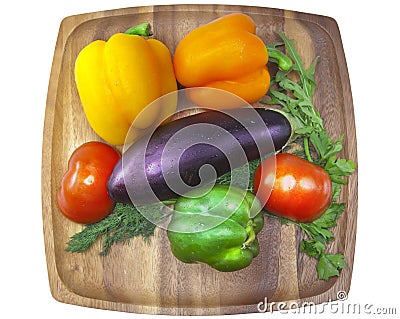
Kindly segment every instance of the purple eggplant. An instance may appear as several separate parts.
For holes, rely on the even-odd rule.
[[[157,128],[154,132],[143,137],[129,147],[115,167],[107,182],[108,194],[114,201],[139,205],[176,198],[194,187],[211,182],[227,172],[248,162],[262,157],[282,149],[288,142],[292,135],[292,126],[288,119],[280,112],[258,108],[239,108],[226,111],[207,111],[175,120]]]

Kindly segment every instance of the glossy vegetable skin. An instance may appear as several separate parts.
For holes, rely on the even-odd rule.
[[[254,174],[254,188],[257,196],[261,202],[266,203],[264,208],[270,213],[303,223],[311,222],[319,218],[330,205],[332,194],[332,187],[330,178],[327,172],[322,168],[293,154],[284,153],[276,155],[276,164],[274,158],[269,158],[262,162]],[[276,170],[276,174],[274,177],[274,166]]]
[[[187,263],[202,262],[220,271],[227,272],[239,270],[249,266],[254,258],[259,254],[259,247],[257,235],[264,225],[264,220],[261,211],[261,205],[254,195],[240,189],[223,185],[215,185],[209,192],[202,196],[195,196],[193,192],[184,197],[180,197],[175,204],[173,216],[169,224],[167,233],[173,254],[180,260]]]
[[[293,64],[290,58],[285,54],[273,46],[271,45],[267,45],[267,48],[270,62],[271,61],[276,61],[276,62],[281,70],[287,71],[291,68]]]
[[[232,13],[219,18],[197,28],[188,33],[179,43],[175,51],[173,61],[176,77],[179,83],[186,87],[204,87],[220,89],[230,92],[240,97],[249,103],[255,102],[261,98],[267,93],[270,83],[270,76],[266,65],[268,61],[268,53],[263,42],[256,34],[256,26],[253,20],[247,15],[240,13]],[[198,91],[192,93],[193,100],[202,105],[203,96],[196,96]]]
[[[107,216],[112,210],[115,203],[108,195],[106,186],[106,182],[114,167],[120,157],[119,153],[110,146],[100,142],[88,142],[77,148],[72,154],[68,163],[68,169],[62,179],[61,186],[57,194],[57,202],[60,210],[63,215],[74,222],[86,224],[97,222]]]
[[[292,134],[292,126],[286,117],[280,113],[272,110],[248,108],[231,109],[227,113],[216,111],[208,111],[179,119],[159,127],[150,138],[147,146],[140,140],[125,151],[122,158],[118,163],[109,179],[107,184],[110,195],[116,202],[131,203],[130,195],[134,197],[134,201],[138,201],[142,204],[146,204],[151,201],[143,185],[150,185],[155,195],[162,201],[177,198],[177,194],[166,183],[165,176],[181,177],[184,183],[191,186],[197,186],[200,182],[199,169],[206,164],[213,166],[218,177],[236,167],[231,167],[226,154],[231,158],[237,159],[236,168],[250,161],[280,149],[286,145]],[[203,142],[198,140],[199,133],[196,129],[188,130],[191,127],[195,128],[197,124],[207,124],[226,131],[230,138],[220,136],[214,139],[211,145],[213,131],[207,128],[202,128],[200,136],[204,134]],[[177,142],[166,146],[170,139],[185,128],[186,132],[180,135]],[[272,140],[273,144],[263,148],[261,155],[257,145],[265,145]],[[174,166],[179,166],[179,174],[171,171]],[[144,164],[141,168],[140,159],[145,153]],[[171,164],[170,167],[162,167],[161,162]],[[244,150],[245,156],[242,162],[240,155]],[[243,125],[239,123],[236,119],[242,119]],[[240,145],[232,143],[233,139],[237,141]],[[186,145],[193,145],[183,150]],[[217,136],[219,132],[214,131]],[[131,190],[129,195],[127,189]],[[201,180],[205,182],[209,180]]]
[[[151,108],[145,107],[164,94],[178,90],[172,63],[171,55],[167,47],[161,42],[155,39],[146,39],[140,36],[118,33],[111,36],[108,41],[98,40],[92,42],[81,50],[75,62],[75,80],[80,99],[86,116],[90,125],[99,136],[109,143],[115,145],[123,145],[130,129],[130,138],[135,139],[141,130],[150,126],[159,119],[163,120],[168,114],[173,113],[176,107],[176,98],[165,99],[163,104],[152,104]],[[138,132],[133,134],[134,129]]]

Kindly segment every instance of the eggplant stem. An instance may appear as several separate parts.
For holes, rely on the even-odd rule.
[[[296,132],[297,130],[304,127],[305,125],[299,121],[299,119],[288,113],[280,109],[270,108],[266,108],[264,109],[269,110],[277,112],[281,114],[289,121],[291,128],[291,135],[287,142],[282,148],[283,149],[289,144],[295,140],[300,136]]]

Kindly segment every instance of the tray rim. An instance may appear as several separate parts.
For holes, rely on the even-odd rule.
[[[96,308],[129,312],[155,314],[182,314],[186,312],[190,314],[192,309],[200,309],[196,307],[174,308],[159,306],[146,306],[96,299],[79,295],[69,290],[60,278],[56,265],[56,259],[54,249],[54,237],[52,225],[51,194],[52,187],[50,178],[52,160],[51,153],[46,151],[52,147],[52,134],[45,134],[49,131],[53,132],[56,100],[58,83],[65,46],[70,36],[74,30],[84,23],[92,20],[130,14],[150,13],[166,11],[199,11],[199,7],[204,11],[231,12],[238,11],[249,14],[253,13],[271,15],[280,10],[284,14],[295,14],[295,20],[302,20],[316,24],[320,27],[331,37],[338,60],[344,67],[339,68],[339,73],[343,90],[348,92],[348,97],[345,101],[348,105],[345,119],[346,129],[353,126],[353,130],[346,130],[346,138],[352,158],[357,164],[357,143],[355,125],[354,110],[348,71],[342,41],[334,41],[331,35],[332,32],[337,32],[340,38],[340,32],[336,20],[327,16],[282,9],[256,6],[211,4],[179,4],[175,5],[155,5],[131,7],[84,13],[68,16],[61,21],[54,52],[48,87],[43,133],[42,154],[42,207],[43,229],[46,259],[50,289],[53,298],[64,303]],[[344,252],[346,260],[354,260],[356,237],[358,200],[358,175],[356,170],[349,180],[348,185],[355,188],[355,200],[351,201],[352,209],[348,209],[348,220],[351,216],[351,223],[346,222],[346,235],[353,238],[349,245],[345,245]],[[338,299],[338,295],[332,295],[332,291],[344,291],[347,295],[350,288],[353,263],[349,263],[348,268],[342,270],[341,274],[330,288],[320,294],[305,298],[300,298],[301,302],[313,302],[317,304],[326,301],[333,301]],[[208,307],[212,314],[235,313],[245,313],[254,312],[254,305],[238,306]],[[285,300],[286,305],[300,300]],[[253,12],[253,10],[265,10],[266,12]],[[319,23],[321,19],[325,22],[325,26]]]

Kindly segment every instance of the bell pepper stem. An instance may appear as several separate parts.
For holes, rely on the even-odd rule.
[[[271,45],[267,45],[266,48],[269,58],[270,59],[278,64],[279,68],[285,71],[286,71],[290,70],[293,64],[292,60],[285,54]]]
[[[124,33],[130,35],[149,36],[153,35],[153,32],[152,34],[150,23],[143,23],[138,25],[137,25],[130,28],[125,31]]]
[[[167,206],[172,205],[176,203],[176,199],[170,199],[172,200],[168,200],[162,201],[163,204]]]
[[[248,236],[245,242],[243,243],[242,248],[243,249],[245,249],[249,247],[255,239],[256,238],[256,234],[255,234],[252,221],[249,221],[245,229],[246,233],[247,231]]]

